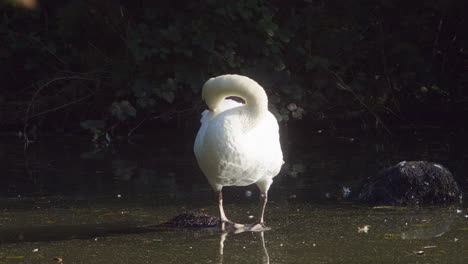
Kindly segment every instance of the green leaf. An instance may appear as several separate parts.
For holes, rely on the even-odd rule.
[[[122,83],[127,81],[130,77],[130,76],[134,69],[133,70],[133,65],[129,64],[124,61],[114,61],[112,65],[112,85],[115,87],[120,87]]]
[[[140,98],[144,97],[148,97],[151,95],[151,91],[152,85],[148,80],[144,79],[137,79],[134,83],[132,87],[132,90],[135,96]]]
[[[330,63],[328,59],[324,57],[318,56],[312,56],[306,63],[306,67],[308,70],[312,70],[316,68],[328,68]]]
[[[113,116],[122,121],[126,120],[129,117],[135,117],[136,115],[136,110],[128,101],[124,100],[125,101],[118,102],[114,102],[111,107],[111,112]]]
[[[90,130],[94,132],[95,131],[104,129],[105,125],[105,121],[101,120],[88,120],[80,122],[81,127],[85,129]]]
[[[247,21],[252,17],[252,12],[250,10],[243,8],[239,8],[239,13],[242,18]]]
[[[154,90],[155,94],[166,101],[170,103],[172,103],[174,101],[175,97],[175,91],[176,91],[178,87],[178,81],[172,78],[168,78],[170,79],[167,79],[166,83],[157,89]]]
[[[164,91],[163,93],[162,91],[161,97],[168,102],[171,103],[174,101],[175,97],[175,95],[173,91]]]
[[[54,42],[48,42],[47,45],[48,52],[49,51],[54,54],[56,53],[56,46]]]
[[[144,97],[142,98],[137,99],[137,105],[141,108],[142,108],[146,109],[151,107],[155,105],[155,100],[151,98]]]

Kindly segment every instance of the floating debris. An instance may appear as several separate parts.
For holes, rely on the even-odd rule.
[[[218,225],[221,220],[217,217],[211,216],[207,214],[203,213],[183,213],[176,216],[169,221],[162,224],[164,226],[168,227],[191,228],[199,228],[214,227]]]
[[[35,250],[34,248],[32,252],[39,252],[39,248],[35,248]]]
[[[435,248],[438,246],[425,246],[422,248],[426,249]]]
[[[416,255],[424,255],[425,253],[425,251],[421,250],[417,251],[412,252]]]
[[[62,263],[63,261],[63,259],[58,257],[56,257],[52,259],[58,263]]]
[[[399,239],[401,238],[401,234],[389,233],[385,233],[384,235],[384,239]]]
[[[370,226],[368,225],[366,225],[362,227],[358,227],[358,233],[368,233],[369,229]]]

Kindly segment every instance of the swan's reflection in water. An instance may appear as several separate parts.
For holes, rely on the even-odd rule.
[[[261,231],[259,232],[252,232],[256,235],[260,237],[260,241],[262,245],[262,249],[263,253],[262,258],[262,264],[268,264],[270,263],[270,259],[267,248],[266,247],[264,235],[265,231]],[[231,232],[225,231],[224,230],[221,234],[220,238],[219,247],[219,264],[223,264],[224,262],[224,249],[226,240],[228,236]],[[238,232],[233,232],[238,235]]]

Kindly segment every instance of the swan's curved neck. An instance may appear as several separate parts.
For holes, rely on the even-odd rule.
[[[217,109],[220,104],[226,97],[233,96],[241,97],[245,102],[244,106],[250,113],[250,118],[255,119],[262,118],[268,111],[268,101],[267,96],[263,88],[256,82],[248,77],[237,75],[223,75],[209,80],[203,85],[202,96],[211,111],[217,112]]]

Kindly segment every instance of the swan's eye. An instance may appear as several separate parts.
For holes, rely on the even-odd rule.
[[[230,99],[240,103],[245,104],[245,100],[243,98],[236,96],[230,96],[225,98],[226,99]]]

